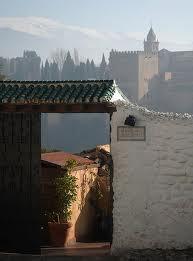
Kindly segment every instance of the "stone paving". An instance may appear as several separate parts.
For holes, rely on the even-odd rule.
[[[80,245],[75,248],[71,247],[68,248],[68,252],[61,248],[55,249],[49,247],[49,252],[45,253],[45,252],[41,255],[28,255],[12,254],[4,253],[0,254],[0,261],[60,261],[193,261],[193,249],[183,250],[149,250],[151,249],[143,250],[131,250],[121,255],[114,256],[110,255],[110,250],[107,245],[95,246],[94,245],[85,247]]]
[[[149,249],[145,250],[132,250],[128,251],[117,260],[124,261],[193,261],[193,249],[183,250],[158,250],[160,249],[154,250]]]
[[[52,255],[62,256],[60,255],[67,256],[99,256],[110,255],[110,244],[108,243],[77,243],[74,245],[63,248],[42,248],[41,250],[41,254],[44,255],[50,256],[50,255],[54,256]]]

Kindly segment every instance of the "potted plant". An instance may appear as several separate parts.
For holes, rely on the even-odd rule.
[[[64,167],[65,174],[63,177],[59,177],[55,178],[54,182],[56,194],[55,209],[50,213],[48,213],[48,228],[50,240],[52,246],[64,246],[66,245],[69,232],[69,228],[72,226],[70,222],[71,216],[72,213],[70,208],[71,208],[73,202],[76,200],[77,192],[76,177],[75,177],[71,175],[71,171],[76,165],[76,161],[72,160],[69,160]]]

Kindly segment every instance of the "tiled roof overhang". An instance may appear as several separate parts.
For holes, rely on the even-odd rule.
[[[112,80],[106,80],[104,81],[0,81],[0,111],[9,112],[78,112],[85,113],[94,112],[105,112],[110,113],[116,110],[116,106],[110,101],[114,94],[116,86]]]

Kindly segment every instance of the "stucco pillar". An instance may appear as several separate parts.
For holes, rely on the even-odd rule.
[[[40,226],[39,195],[39,182],[41,138],[40,133],[40,128],[41,124],[40,117],[40,113],[0,113],[0,226],[0,250],[4,251],[24,253],[38,253],[40,250]]]

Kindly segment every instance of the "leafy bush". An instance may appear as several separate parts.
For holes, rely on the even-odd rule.
[[[69,221],[71,217],[71,212],[70,207],[71,209],[72,203],[76,200],[77,194],[77,189],[78,187],[76,183],[77,178],[71,175],[72,168],[73,169],[76,165],[76,161],[72,160],[68,160],[70,161],[67,161],[64,167],[65,171],[65,176],[56,178],[54,182],[56,190],[56,207],[54,211],[48,215],[52,222],[56,222],[60,223]]]

